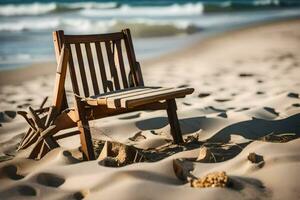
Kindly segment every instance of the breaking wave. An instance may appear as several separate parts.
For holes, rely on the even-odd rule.
[[[90,2],[68,3],[56,3],[43,3],[21,4],[13,4],[1,5],[0,10],[0,15],[5,16],[35,15],[42,15],[52,13],[61,13],[75,11],[82,11],[83,14],[88,15],[91,13],[91,15],[97,15],[96,13],[103,15],[110,16],[115,16],[119,14],[125,14],[134,16],[147,14],[154,15],[187,15],[200,14],[203,10],[203,5],[200,3],[188,3],[181,5],[175,4],[168,6],[130,6],[126,4],[122,5],[116,2],[98,3],[100,2]],[[98,11],[101,10],[101,12]]]
[[[172,35],[196,33],[199,29],[197,26],[190,22],[185,20],[174,21],[160,20],[160,21],[148,19],[138,19],[126,21],[122,20],[101,20],[79,19],[81,18],[75,19],[47,18],[48,19],[43,18],[44,19],[26,19],[20,20],[16,22],[5,22],[0,24],[0,31],[10,32],[33,31],[51,31],[59,29],[63,29],[69,32],[78,33],[99,33],[119,31],[124,28],[131,28],[135,36],[140,37],[150,37]]]
[[[89,2],[84,2],[72,3],[56,3],[52,2],[54,3],[43,3],[21,4],[13,4],[1,5],[0,10],[0,15],[5,16],[9,16],[30,15],[39,15],[51,13],[60,13],[74,11],[85,9],[109,9],[116,8],[118,7],[118,3],[112,2],[103,3]]]
[[[139,6],[127,4],[123,4],[116,2],[86,2],[64,3],[53,2],[51,3],[42,3],[18,4],[2,4],[0,7],[0,16],[41,15],[56,13],[72,12],[80,11],[85,15],[108,16],[125,15],[125,14],[134,16],[139,15],[149,15],[153,16],[168,15],[177,15],[181,16],[188,15],[197,15],[206,12],[217,12],[231,10],[237,10],[253,9],[281,7],[291,7],[300,6],[300,0],[255,0],[251,1],[227,0],[221,1],[208,1],[180,4],[175,3],[163,6],[155,4],[154,0],[152,5],[141,5]]]

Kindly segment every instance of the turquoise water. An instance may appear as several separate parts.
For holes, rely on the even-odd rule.
[[[146,59],[164,54],[182,47],[192,42],[194,38],[200,38],[208,35],[213,32],[223,31],[228,29],[268,20],[273,20],[291,17],[300,17],[300,1],[296,0],[244,0],[232,1],[210,0],[205,1],[187,0],[159,0],[153,1],[147,0],[137,0],[131,1],[127,0],[109,1],[56,1],[46,0],[40,1],[18,0],[0,0],[0,69],[18,67],[28,65],[34,62],[50,61],[54,59],[54,52],[52,42],[52,31],[59,29],[63,29],[66,33],[73,34],[79,34],[100,33],[117,31],[128,26],[133,33],[136,50],[137,54],[140,59]]]

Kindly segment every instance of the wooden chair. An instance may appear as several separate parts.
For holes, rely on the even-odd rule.
[[[176,105],[175,98],[182,98],[189,94],[193,93],[194,89],[190,88],[179,88],[145,87],[139,63],[136,60],[131,35],[128,28],[119,32],[107,34],[87,35],[65,35],[63,31],[55,31],[53,35],[57,64],[56,82],[52,106],[44,109],[34,110],[30,108],[30,117],[26,116],[26,113],[21,113],[31,126],[21,143],[19,150],[35,144],[29,158],[40,158],[46,154],[50,150],[59,146],[57,140],[76,134],[80,134],[81,148],[84,159],[89,160],[95,159],[91,134],[89,126],[89,120],[97,119],[138,110],[151,110],[166,109],[171,130],[171,134],[176,144],[183,143],[181,132],[176,111]],[[68,106],[67,96],[65,89],[65,83],[67,67],[69,71],[74,95],[73,107]],[[64,134],[58,134],[59,131],[78,126],[78,130]]]

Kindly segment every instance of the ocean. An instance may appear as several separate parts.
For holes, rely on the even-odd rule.
[[[32,0],[0,0],[0,70],[24,67],[36,62],[55,61],[52,39],[52,31],[62,29],[68,34],[88,34],[118,31],[124,28],[130,28],[133,34],[137,58],[142,59],[148,59],[171,52],[190,44],[196,39],[201,39],[222,31],[265,21],[300,17],[300,0],[294,0],[151,0],[125,0],[109,1],[99,0],[95,1],[47,0],[38,1]]]

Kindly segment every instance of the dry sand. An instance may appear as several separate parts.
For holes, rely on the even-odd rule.
[[[20,116],[16,116],[15,111],[19,109],[25,109],[30,105],[37,108],[44,98],[53,92],[55,66],[47,63],[47,69],[41,72],[37,66],[13,72],[1,72],[0,117],[0,154],[2,162],[0,164],[0,199],[158,199],[300,199],[300,193],[300,138],[300,104],[299,97],[300,77],[300,20],[293,20],[244,29],[228,33],[197,43],[188,49],[155,60],[142,62],[144,78],[147,85],[171,86],[180,86],[187,85],[195,88],[194,94],[178,101],[178,113],[184,137],[187,142],[185,146],[172,145],[166,115],[164,111],[146,112],[138,112],[102,119],[90,123],[96,146],[101,149],[102,145],[101,140],[117,141],[123,144],[113,143],[121,153],[117,156],[118,160],[80,162],[78,155],[79,140],[77,135],[60,142],[62,147],[52,151],[39,161],[25,159],[26,152],[16,152],[15,150],[26,129],[26,123]],[[209,173],[226,171],[226,187],[193,188],[189,181],[204,177]],[[142,161],[132,164],[132,158],[124,156],[124,152],[135,151],[131,145],[138,149],[141,158],[134,161]],[[248,160],[249,153],[255,153],[250,156],[252,161]],[[31,76],[28,71],[36,71]]]

